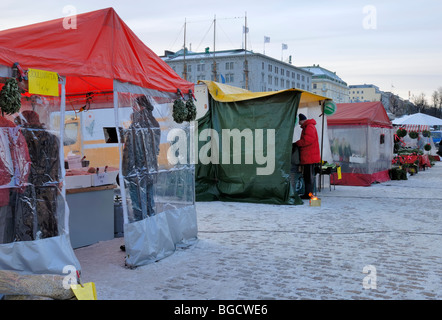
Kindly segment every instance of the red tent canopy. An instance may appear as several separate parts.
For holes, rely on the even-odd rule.
[[[382,103],[378,101],[374,102],[348,103],[337,104],[337,110],[335,114],[327,117],[327,123],[329,126],[336,125],[359,125],[361,124],[373,126],[392,127],[391,121],[389,119],[384,107]]]
[[[112,7],[83,14],[76,15],[76,29],[66,29],[63,23],[66,18],[62,18],[12,29],[0,31],[0,65],[11,66],[17,61],[23,69],[33,68],[56,72],[61,75],[67,77],[66,89],[68,94],[92,91],[113,91],[113,79],[134,84],[141,87],[160,91],[175,92],[179,89],[184,93],[194,88],[194,84],[186,81],[179,76],[160,58],[144,44],[122,20]]]

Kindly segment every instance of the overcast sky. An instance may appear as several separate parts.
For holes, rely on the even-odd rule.
[[[409,1],[343,1],[317,0],[307,1],[283,0],[263,1],[259,0],[187,1],[166,0],[132,1],[92,1],[0,0],[0,30],[67,16],[72,13],[67,6],[73,6],[78,14],[112,6],[118,14],[146,45],[159,55],[163,55],[165,50],[177,51],[182,48],[184,41],[184,22],[186,21],[186,45],[193,51],[203,51],[207,47],[214,48],[214,22],[216,17],[216,50],[244,48],[243,27],[247,16],[247,49],[285,60],[292,55],[292,64],[299,67],[317,64],[335,73],[349,84],[374,84],[384,91],[391,91],[406,99],[423,93],[432,105],[431,95],[437,88],[442,87],[442,0]],[[269,42],[264,45],[264,36],[271,38]],[[287,44],[287,50],[282,50],[282,43]]]

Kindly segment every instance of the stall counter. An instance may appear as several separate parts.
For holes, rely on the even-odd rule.
[[[69,229],[71,244],[74,249],[96,243],[100,241],[110,240],[114,238],[114,190],[117,186],[113,184],[84,188],[66,189],[66,197],[70,212],[69,217]]]

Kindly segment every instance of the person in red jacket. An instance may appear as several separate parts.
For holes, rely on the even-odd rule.
[[[310,199],[309,193],[314,193],[314,173],[315,165],[319,164],[321,160],[320,153],[319,143],[317,131],[315,126],[317,122],[313,119],[308,119],[304,114],[300,113],[299,116],[299,123],[302,129],[301,138],[294,143],[299,147],[300,157],[300,164],[303,168],[303,174],[305,185],[305,191],[301,198],[304,199]]]

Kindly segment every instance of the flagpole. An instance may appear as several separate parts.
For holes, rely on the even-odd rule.
[[[216,62],[215,55],[216,49],[215,44],[216,46],[216,14],[214,17],[214,36],[213,43],[214,47],[213,56],[213,77],[214,77],[213,81],[217,82],[217,77]]]
[[[186,19],[185,17],[184,28],[184,36],[183,53],[183,76],[184,80],[187,80],[187,73],[186,56]]]
[[[245,44],[244,59],[245,59],[244,63],[245,71],[244,69],[245,75],[245,89],[248,90],[248,64],[246,55],[247,53],[247,18],[247,14],[245,11],[245,27],[244,31],[245,35]]]

